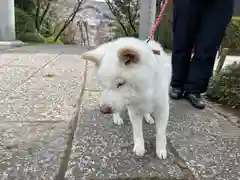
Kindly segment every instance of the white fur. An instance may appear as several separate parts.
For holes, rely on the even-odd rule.
[[[113,120],[114,124],[119,125],[123,125],[124,123],[124,122],[119,113],[114,113],[113,116]],[[147,113],[147,114],[144,115],[144,118],[146,122],[150,124],[154,124],[154,120],[151,116],[151,115]]]
[[[154,41],[147,43],[138,39],[129,37],[125,37],[100,46],[96,49],[83,54],[83,58],[91,60],[98,64],[97,73],[99,80],[103,86],[103,91],[100,104],[108,104],[113,110],[113,119],[115,124],[122,125],[123,121],[118,112],[124,108],[128,109],[130,120],[132,124],[134,145],[133,151],[139,156],[143,156],[145,152],[142,124],[143,117],[148,123],[152,124],[155,122],[150,115],[150,112],[154,114],[156,126],[156,154],[160,159],[164,159],[167,157],[166,146],[166,131],[169,115],[169,97],[168,95],[171,76],[171,59],[164,51],[160,44]],[[140,55],[139,62],[131,66],[127,66],[120,61],[118,55],[119,50],[126,47],[134,50]],[[125,80],[128,83],[117,89],[117,83]],[[160,55],[156,55],[151,51],[154,50],[160,50]]]

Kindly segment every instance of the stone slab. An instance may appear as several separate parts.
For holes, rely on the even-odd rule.
[[[18,47],[14,47],[10,48],[6,51],[7,53],[16,54],[33,54],[41,51],[40,50],[38,47],[37,49],[35,45],[31,45],[25,44],[24,46]],[[45,46],[49,46],[47,45],[45,44]]]
[[[0,67],[0,80],[1,84],[0,89],[0,98],[2,98],[12,91],[17,87],[23,83],[37,72],[43,67],[57,57],[57,54],[49,54],[51,55],[46,54],[32,53],[34,54],[28,53],[24,53],[26,54],[6,54],[2,55],[2,62],[6,62],[1,66]]]
[[[88,49],[88,47],[84,47],[79,45],[71,45],[53,44],[29,44],[31,45],[21,47],[19,48],[13,48],[8,50],[8,52],[15,53],[30,53],[36,51],[40,53],[51,54],[69,54],[80,55],[80,54]]]
[[[21,58],[14,60],[16,61],[12,61],[7,65],[9,66],[26,67],[34,68],[38,69],[42,67],[59,56],[59,54],[50,54],[38,52],[38,53],[35,54],[31,56],[29,53],[29,57],[24,58],[23,55]]]
[[[83,102],[82,115],[80,116],[73,144],[72,152],[68,167],[68,171],[66,173],[66,179],[70,180],[81,179],[113,179],[141,177],[159,177],[159,179],[163,178],[172,178],[181,179],[183,175],[182,172],[178,166],[174,165],[175,156],[169,150],[168,159],[166,160],[159,160],[155,154],[155,129],[154,125],[144,124],[144,133],[147,152],[143,158],[136,157],[132,151],[133,146],[132,137],[132,129],[127,116],[125,114],[125,124],[121,126],[114,125],[111,116],[105,116],[100,114],[99,109],[99,92],[85,92]]]
[[[179,154],[187,163],[189,167],[194,173],[199,175],[199,178],[205,180],[240,180],[240,129],[209,108],[201,111],[194,108],[184,101],[174,102],[172,104],[171,114],[168,129],[168,135],[171,142]]]
[[[0,46],[15,47],[19,47],[24,45],[25,44],[21,41],[17,40],[13,41],[0,41]]]
[[[35,68],[24,67],[20,67],[16,66],[12,67],[6,66],[2,66],[4,67],[0,67],[0,85],[1,83],[0,90],[0,99],[4,98],[5,96],[11,92],[29,78],[36,70]]]
[[[81,51],[85,51],[86,48],[75,47],[71,46],[70,47],[66,46],[59,46],[61,47],[49,45],[45,46],[41,46],[35,45],[37,46],[26,46],[19,48],[14,49],[10,49],[6,52],[0,55],[1,60],[0,63],[0,77],[1,81],[0,92],[0,98],[5,96],[15,88],[20,85],[34,73],[54,59],[58,57],[62,52],[68,52],[66,58],[64,58],[66,61],[64,67],[68,62],[68,58],[72,58],[71,54],[75,54],[75,59],[79,59],[76,61],[81,61],[78,55]],[[71,64],[70,66],[74,67],[73,63],[70,59]],[[49,55],[48,52],[52,52]]]
[[[25,61],[29,60],[33,57],[36,52],[26,53],[15,53],[3,52],[5,53],[1,53],[0,56],[0,67],[5,66],[16,61],[18,61],[25,60]]]
[[[2,53],[12,47],[6,46],[0,46],[0,53]]]
[[[61,54],[70,55],[75,55],[79,56],[82,52],[86,51],[89,48],[85,47],[68,45],[28,45],[30,46],[25,46],[17,48],[12,48],[5,51],[0,54],[0,67],[3,66],[7,65],[12,66],[16,65],[19,66],[28,66],[38,68],[40,67],[50,60],[56,58],[56,56]]]
[[[16,179],[20,180],[35,179],[46,179],[50,180],[55,178],[58,173],[60,165],[66,149],[70,131],[69,128],[70,119],[73,108],[71,102],[81,90],[84,67],[84,61],[80,61],[73,56],[61,56],[53,62],[49,64],[43,69],[25,83],[20,86],[6,98],[0,101],[0,179]]]

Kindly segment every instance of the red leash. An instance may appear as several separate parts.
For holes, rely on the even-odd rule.
[[[162,7],[158,17],[156,20],[151,32],[149,37],[148,38],[146,42],[148,43],[153,37],[155,34],[158,27],[160,23],[164,12],[168,3],[168,0],[165,0],[165,1]]]

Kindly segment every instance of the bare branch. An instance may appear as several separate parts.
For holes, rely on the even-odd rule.
[[[63,26],[56,36],[54,40],[56,42],[67,27],[74,19],[75,18],[77,13],[81,10],[81,7],[84,2],[84,0],[77,0],[77,1],[74,8],[72,12],[68,17],[66,21],[64,22]]]
[[[109,0],[105,0],[106,4],[108,5],[109,9],[115,17],[116,19],[116,20],[121,27],[127,37],[129,34],[125,26],[124,25],[124,24],[121,20],[120,16],[120,12],[115,8],[114,8],[112,4]]]
[[[128,4],[127,9],[128,13],[128,17],[129,19],[128,20],[131,27],[136,34],[136,29],[132,21],[132,16],[130,10],[131,12],[131,1],[129,1]]]
[[[100,12],[102,11],[97,8],[97,7],[90,5],[88,5],[83,7],[79,10],[90,9],[92,9],[99,13],[100,13],[106,18],[110,20],[116,20],[116,19],[107,14],[103,12]]]
[[[47,14],[51,6],[51,2],[53,1],[49,0],[48,0],[47,5],[40,19],[39,23],[39,27],[42,25],[43,21]]]
[[[133,23],[137,18],[137,17],[139,10],[140,6],[139,8],[140,5],[138,0],[137,0],[135,4],[133,2],[134,6],[134,10],[135,14],[133,15],[132,19]]]
[[[35,22],[35,26],[38,32],[40,28],[39,26],[39,22],[40,10],[40,0],[37,0],[36,3],[37,8],[36,6]]]

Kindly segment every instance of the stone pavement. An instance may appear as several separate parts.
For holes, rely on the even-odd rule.
[[[168,129],[168,151],[169,155],[167,160],[158,160],[155,154],[154,125],[144,124],[147,154],[142,158],[136,157],[132,152],[132,130],[127,115],[123,112],[125,122],[124,126],[117,126],[112,123],[111,116],[101,115],[98,110],[98,103],[100,92],[94,73],[93,65],[80,59],[78,55],[84,52],[87,48],[76,46],[50,45],[34,45],[0,51],[0,176],[1,180],[15,179],[20,180],[46,180],[57,179],[61,180],[102,179],[140,178],[145,179],[149,177],[156,179],[171,179],[240,180],[240,129],[210,108],[201,111],[194,109],[185,101],[171,102],[171,113]],[[79,95],[81,104],[79,119],[72,119],[76,100]]]

